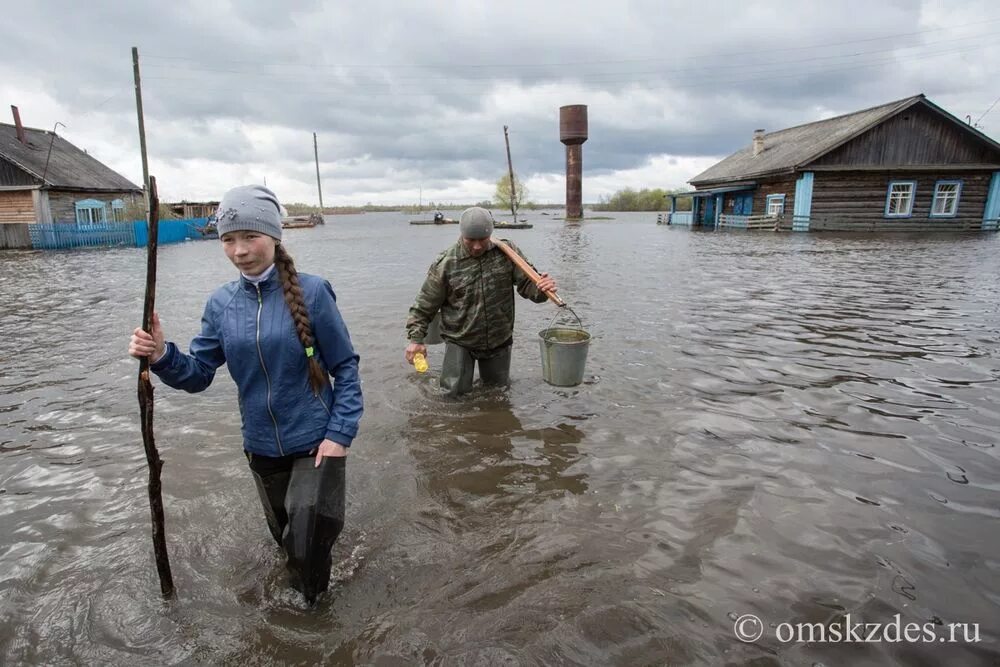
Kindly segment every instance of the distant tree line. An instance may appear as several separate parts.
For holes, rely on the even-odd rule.
[[[392,212],[399,211],[401,207],[399,205],[391,206],[376,205],[368,203],[363,206],[324,206],[322,213],[328,215],[370,212]],[[319,211],[319,207],[314,204],[308,204],[297,202],[283,204],[289,215],[305,215]]]
[[[600,197],[598,203],[592,206],[593,211],[665,211],[670,209],[670,195],[684,193],[686,190],[667,190],[658,188],[635,190],[631,188],[626,188],[616,192],[609,197],[605,196]],[[685,197],[677,199],[677,211],[683,211],[690,210],[691,204],[690,198]]]
[[[489,209],[495,207],[495,202],[485,199],[472,203],[437,202],[429,201],[420,206],[413,204],[398,204],[378,205],[370,203],[360,206],[327,206],[323,207],[323,213],[327,215],[373,212],[397,212],[412,213],[442,210],[460,211],[471,206],[478,206]],[[284,204],[289,215],[305,215],[319,211],[318,205],[295,202]],[[521,208],[529,209],[540,208],[562,208],[557,204],[539,206],[529,201],[522,204]]]

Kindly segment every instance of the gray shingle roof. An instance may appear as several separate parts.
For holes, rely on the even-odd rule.
[[[688,181],[694,185],[734,179],[744,179],[792,169],[815,159],[906,108],[926,99],[921,94],[871,108],[770,133],[764,135],[764,152],[754,158],[751,144],[734,153]]]
[[[0,122],[0,156],[30,174],[41,182],[43,172],[46,185],[58,188],[90,190],[133,191],[141,192],[142,188],[138,186],[64,139],[48,131],[25,127],[24,130],[28,145],[23,144],[17,139],[16,126]],[[46,170],[46,159],[49,153],[50,141],[52,147]]]

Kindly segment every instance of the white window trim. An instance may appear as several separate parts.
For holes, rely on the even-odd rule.
[[[81,200],[75,203],[75,207],[76,223],[78,227],[90,227],[107,224],[107,212],[108,207],[107,203],[99,200],[90,199],[92,200]]]
[[[766,196],[766,204],[765,208],[766,214],[770,217],[776,217],[784,214],[786,194],[775,194]],[[775,201],[780,202],[781,206],[781,210],[776,213],[771,213],[771,203]]]
[[[121,199],[115,199],[110,204],[111,221],[116,223],[125,222],[125,202]]]
[[[960,199],[961,198],[962,184],[962,180],[941,180],[936,182],[930,210],[929,217],[934,218],[952,218],[957,216]],[[956,185],[955,196],[953,202],[954,208],[952,212],[948,213],[935,213],[936,204],[939,199],[939,188],[943,185]]]
[[[889,218],[908,218],[912,216],[916,195],[917,182],[914,180],[891,180],[888,186],[884,213],[884,217]],[[898,185],[910,185],[910,193],[907,210],[904,212],[890,213],[889,210],[890,203],[892,199],[893,188]]]

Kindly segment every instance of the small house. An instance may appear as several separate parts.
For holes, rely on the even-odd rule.
[[[31,247],[27,240],[27,225],[38,223],[66,223],[87,226],[126,221],[125,209],[128,204],[141,201],[143,189],[53,132],[22,126],[16,107],[12,107],[15,124],[0,123],[0,247]],[[8,225],[16,225],[22,231],[16,234],[14,228],[6,229]],[[25,244],[15,243],[23,235]]]
[[[751,143],[694,177],[690,182],[694,187],[692,213],[673,213],[671,223],[732,227],[807,230],[997,230],[1000,217],[1000,145],[991,138],[919,95],[859,111],[773,132],[755,130]]]
[[[167,209],[175,216],[179,218],[188,219],[208,218],[215,215],[219,205],[219,201],[196,202],[180,201],[182,202],[168,203],[166,205]]]

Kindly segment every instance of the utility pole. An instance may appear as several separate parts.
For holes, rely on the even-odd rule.
[[[516,223],[516,199],[517,195],[516,190],[515,181],[510,152],[508,133],[508,125],[503,126],[504,131],[510,183],[510,203],[512,215],[512,222]]]
[[[316,173],[318,194],[320,211],[321,216],[323,213],[323,205],[321,183],[318,156],[318,145],[316,132],[313,133],[314,143],[314,150],[316,169]]]

